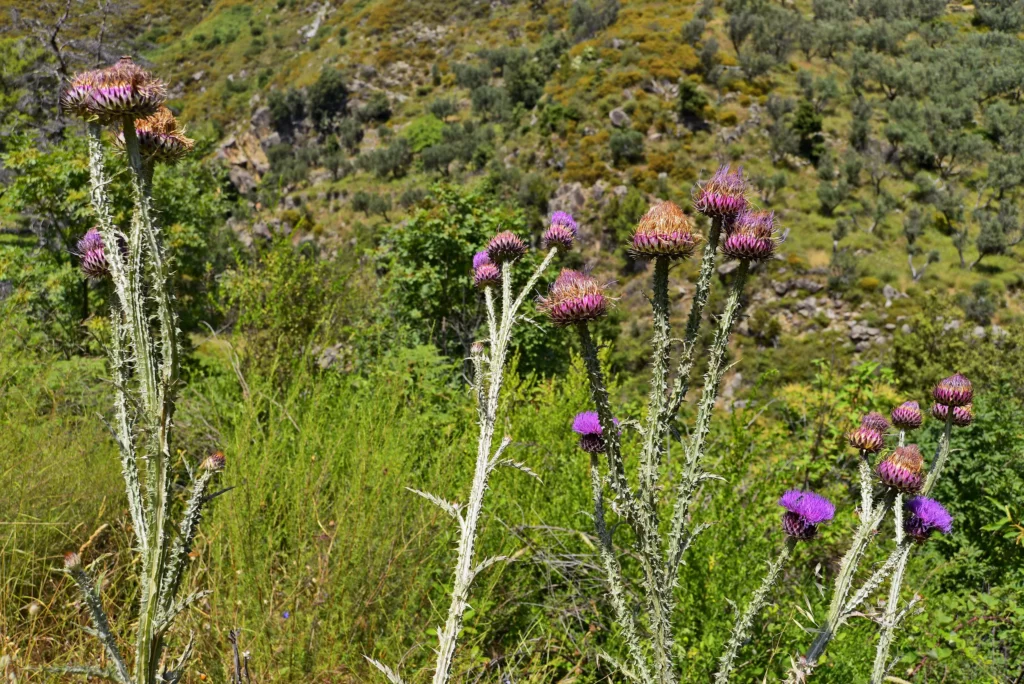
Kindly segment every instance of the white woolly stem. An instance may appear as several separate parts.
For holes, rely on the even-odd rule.
[[[117,681],[123,684],[131,684],[131,676],[127,666],[119,651],[99,595],[92,580],[81,565],[77,565],[69,570],[79,589],[84,602],[89,610],[93,626],[109,658],[112,662]]]

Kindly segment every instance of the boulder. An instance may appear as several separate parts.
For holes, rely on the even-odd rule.
[[[629,116],[622,108],[615,108],[609,112],[609,118],[613,126],[621,128],[629,126],[631,122],[631,118]]]

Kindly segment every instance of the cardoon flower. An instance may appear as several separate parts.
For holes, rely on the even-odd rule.
[[[175,163],[191,152],[194,146],[194,141],[184,135],[171,111],[162,105],[153,115],[136,121],[135,125],[141,154],[145,158],[153,162]],[[124,141],[123,132],[117,134],[116,143],[123,149]]]
[[[918,496],[908,501],[905,505],[906,510],[909,514],[904,518],[904,528],[905,532],[919,542],[924,542],[936,530],[944,534],[949,534],[952,529],[952,517],[946,509],[938,502],[930,498]]]
[[[870,412],[862,417],[861,426],[870,428],[884,435],[889,430],[890,425],[887,419],[881,414],[877,412]]]
[[[557,325],[567,325],[592,321],[604,315],[607,309],[607,300],[599,283],[591,276],[569,269],[563,269],[549,290],[549,297],[540,299],[540,308],[547,313]]]
[[[917,401],[907,401],[892,410],[891,417],[893,425],[902,430],[913,430],[919,428],[922,424],[924,418]]]
[[[700,234],[695,231],[692,220],[682,210],[679,206],[671,202],[663,202],[652,207],[639,221],[631,241],[630,251],[635,256],[641,258],[649,258],[661,256],[676,259],[688,258],[694,251],[701,238]]]
[[[959,427],[969,426],[973,420],[973,404],[968,404],[964,406],[957,406],[953,407],[952,424]],[[933,417],[945,423],[949,412],[950,407],[943,404],[934,404],[931,410]]]
[[[787,509],[782,518],[783,529],[786,534],[797,539],[808,540],[814,537],[817,529],[817,525],[832,519],[835,513],[835,507],[828,499],[811,491],[789,490],[779,499],[778,504]]]
[[[489,243],[487,249],[488,256],[495,264],[500,265],[503,263],[513,261],[523,256],[526,252],[526,245],[519,237],[510,231],[503,231],[494,236]]]
[[[201,465],[201,468],[212,471],[218,471],[224,468],[226,461],[224,453],[218,450],[206,458]]]
[[[80,267],[84,275],[91,279],[98,280],[105,278],[109,273],[109,265],[106,258],[104,242],[97,228],[91,228],[77,243],[77,254],[81,260]]]
[[[941,380],[933,390],[933,398],[940,404],[956,407],[971,404],[973,397],[973,390],[971,382],[961,374],[957,373],[952,376]]]
[[[774,213],[770,211],[744,211],[738,215],[730,228],[721,248],[723,254],[733,258],[751,261],[763,261],[770,258],[774,253],[778,243],[775,233],[774,224]]]
[[[165,85],[133,62],[132,58],[125,56],[112,66],[102,69],[84,72],[75,76],[61,95],[61,105],[64,110],[85,120],[109,123],[128,115],[137,119],[153,115],[163,103],[165,98]]]
[[[856,430],[848,433],[847,437],[850,445],[865,452],[876,453],[882,449],[883,443],[883,437],[882,433],[870,427],[863,425]]]
[[[747,202],[745,195],[746,185],[742,175],[742,169],[738,168],[735,172],[731,172],[729,166],[725,165],[718,170],[712,178],[699,187],[694,200],[694,208],[701,213],[711,218],[728,219],[734,218],[746,208]]]
[[[569,250],[577,235],[578,228],[576,222],[570,214],[565,212],[557,211],[552,214],[548,228],[545,232],[542,237],[543,242],[547,248],[557,248],[563,251]]]
[[[580,412],[575,416],[572,427],[573,432],[579,434],[579,448],[588,453],[603,453],[605,446],[603,432],[599,416],[595,411]],[[618,426],[618,419],[613,419],[614,424]]]
[[[494,264],[488,261],[474,269],[474,283],[476,287],[482,290],[488,287],[497,287],[500,285],[501,277],[500,269]]]
[[[900,447],[878,464],[876,471],[883,484],[904,493],[914,493],[920,490],[923,483],[922,471],[924,460],[917,445],[913,444]]]

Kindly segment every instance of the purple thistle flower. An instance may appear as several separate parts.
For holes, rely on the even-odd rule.
[[[474,272],[474,283],[476,287],[482,290],[488,287],[499,287],[501,280],[501,273],[499,267],[489,261],[477,267]]]
[[[933,390],[933,398],[940,404],[957,407],[972,404],[973,390],[971,382],[963,375],[957,373],[952,376],[941,380]]]
[[[475,253],[472,260],[472,266],[474,270],[478,268],[484,264],[488,264],[492,263],[487,251],[486,250],[482,250]]]
[[[580,435],[579,446],[582,450],[588,453],[603,453],[605,446],[599,415],[594,411],[585,411],[576,415],[573,421],[572,431]],[[617,426],[619,421],[613,417],[613,423]]]
[[[711,178],[697,189],[694,201],[694,208],[701,213],[711,218],[731,219],[740,214],[747,206],[747,201],[745,196],[746,184],[742,176],[742,168],[738,168],[735,172],[731,171],[729,165],[723,165]]]
[[[503,263],[513,261],[523,256],[526,252],[526,246],[522,239],[510,231],[502,231],[493,237],[489,243],[487,248],[487,252],[492,262],[499,265]]]
[[[752,261],[763,261],[772,257],[779,242],[775,236],[774,219],[774,213],[769,211],[755,211],[745,210],[738,215],[730,228],[721,248],[722,253],[727,256],[738,259]]]
[[[565,252],[570,249],[577,235],[578,227],[572,216],[565,212],[560,211],[552,213],[549,226],[541,238],[547,248],[557,248]]]
[[[869,427],[861,426],[855,431],[848,433],[847,437],[850,445],[865,452],[876,453],[882,449],[884,442],[882,433]]]
[[[818,524],[832,520],[835,513],[835,507],[828,499],[811,491],[787,490],[777,503],[787,509],[782,518],[783,529],[787,535],[804,540],[814,538]]]
[[[883,415],[877,412],[869,412],[862,417],[861,426],[872,429],[884,435],[890,429],[890,423]]]
[[[117,63],[107,68],[84,72],[76,75],[61,95],[61,105],[64,110],[83,119],[107,123],[115,122],[123,117],[143,118],[154,114],[164,101],[166,88],[162,81],[152,78],[150,74],[134,63],[130,57],[122,57]]]
[[[692,220],[673,202],[662,202],[649,209],[639,221],[631,240],[630,253],[639,258],[667,257],[671,259],[682,259],[692,255],[701,239],[701,235],[695,230]]]
[[[957,406],[953,407],[952,424],[959,427],[969,426],[973,421],[973,404],[968,404],[964,406]],[[931,411],[933,416],[940,421],[945,422],[949,413],[950,406],[942,404],[934,404]]]
[[[92,228],[77,242],[77,254],[80,259],[80,267],[84,275],[95,280],[103,279],[109,275],[109,265],[106,258],[104,242],[100,233],[96,228]]]
[[[931,498],[919,496],[907,501],[904,507],[909,514],[904,518],[904,528],[905,532],[919,542],[926,541],[935,530],[948,535],[952,530],[952,517],[943,505]]]
[[[917,401],[907,401],[892,410],[891,417],[893,425],[903,430],[913,430],[919,428],[923,422],[923,415]]]
[[[925,462],[917,445],[911,444],[899,448],[879,463],[876,469],[879,478],[884,485],[905,493],[913,493],[918,492],[923,484],[922,470]]]
[[[580,272],[569,269],[563,269],[549,290],[549,296],[540,300],[540,308],[547,313],[557,325],[567,325],[592,321],[604,315],[607,309],[607,302],[601,287],[595,279]]]

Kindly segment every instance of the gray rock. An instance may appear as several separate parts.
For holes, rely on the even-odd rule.
[[[791,284],[787,281],[783,282],[781,281],[772,281],[772,287],[775,292],[778,296],[784,296],[789,290]]]
[[[953,330],[959,330],[961,326],[961,321],[957,319],[953,319],[947,323],[943,326],[943,330],[947,332]]]
[[[201,80],[205,77],[205,73],[204,69],[199,71],[195,72],[191,75],[192,80],[197,82]]]
[[[910,334],[912,333],[912,329],[910,325],[905,323],[901,328],[901,332],[904,334]]]
[[[986,336],[986,329],[982,326],[978,325],[973,328],[972,332],[972,336],[979,339],[984,339]]]
[[[825,288],[824,285],[808,278],[799,278],[791,282],[791,289],[798,289],[806,291],[811,294],[815,294]]]
[[[894,331],[895,330],[897,326],[893,323],[889,323],[884,326],[886,330],[890,331]]]
[[[861,341],[856,344],[854,348],[856,352],[862,352],[866,351],[870,348],[871,344],[869,341]]]
[[[721,265],[717,268],[717,272],[719,276],[725,276],[730,274],[736,270],[739,266],[739,261],[731,260]]]
[[[241,166],[230,166],[228,173],[230,182],[235,186],[239,193],[246,194],[256,189],[257,185],[257,181],[254,175]]]
[[[609,111],[609,118],[612,124],[613,125],[620,128],[625,127],[630,125],[631,119],[627,113],[621,108],[617,108]]]

